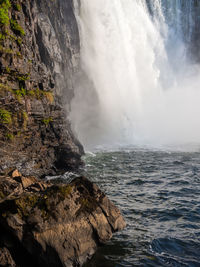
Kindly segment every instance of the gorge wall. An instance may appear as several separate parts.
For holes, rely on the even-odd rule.
[[[0,171],[4,172],[16,167],[25,175],[32,175],[41,176],[49,174],[52,175],[61,171],[77,168],[81,163],[81,156],[83,153],[83,148],[73,135],[69,121],[66,118],[69,112],[71,99],[73,98],[73,83],[72,76],[77,70],[79,62],[79,54],[80,46],[78,28],[74,13],[72,0],[40,1],[0,0],[0,25],[1,29],[0,38],[0,147]]]

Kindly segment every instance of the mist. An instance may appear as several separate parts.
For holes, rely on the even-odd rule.
[[[89,150],[99,147],[116,148],[120,146],[140,146],[160,148],[170,147],[174,149],[181,147],[187,149],[200,144],[200,121],[198,117],[200,113],[200,67],[192,52],[192,36],[194,24],[192,13],[191,1],[187,1],[183,11],[179,0],[169,1],[151,0],[147,5],[145,0],[82,0],[79,12],[77,12],[81,42],[81,66],[79,74],[75,78],[75,96],[72,104],[70,117],[73,123],[73,127],[83,145]]]

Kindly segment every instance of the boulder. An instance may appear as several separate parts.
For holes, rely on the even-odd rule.
[[[23,260],[23,255],[27,254],[27,257],[33,266],[46,266],[50,267],[63,266],[81,266],[95,251],[100,244],[103,244],[111,238],[113,233],[125,227],[125,222],[119,210],[105,195],[97,186],[84,177],[79,177],[75,179],[69,184],[56,184],[48,183],[31,178],[21,176],[16,178],[6,177],[0,180],[1,195],[0,210],[0,226],[6,236],[5,241],[8,236],[13,246],[17,249],[18,261],[18,266],[24,266],[24,264],[19,262],[20,254]],[[4,187],[6,180],[10,180],[10,187],[14,184],[15,194],[10,193],[8,189],[8,183],[5,191]],[[5,242],[1,245],[9,250]],[[15,255],[13,254],[13,258],[15,261]]]

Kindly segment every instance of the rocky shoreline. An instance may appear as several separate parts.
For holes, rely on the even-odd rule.
[[[125,228],[125,222],[119,210],[105,195],[97,186],[84,177],[75,178],[70,184],[55,184],[48,182],[41,181],[34,177],[24,177],[16,170],[7,175],[0,177],[0,230],[1,234],[0,247],[0,266],[49,266],[81,266],[95,251],[99,245],[103,244],[112,237],[112,233]]]

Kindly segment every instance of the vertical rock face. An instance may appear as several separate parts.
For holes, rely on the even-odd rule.
[[[73,82],[72,78],[77,69],[79,62],[79,37],[77,24],[73,9],[73,5],[71,0],[42,1],[38,0],[29,1],[15,0],[17,1],[2,0],[0,3],[0,9],[3,10],[7,17],[7,22],[0,16],[0,135],[0,171],[16,167],[24,174],[40,176],[47,174],[53,174],[80,166],[83,149],[81,145],[76,139],[71,130],[70,124],[66,119],[70,109],[70,102],[73,96]]]
[[[49,69],[53,72],[54,76],[57,85],[57,93],[63,97],[65,97],[65,101],[69,104],[73,96],[73,91],[72,76],[74,72],[77,69],[79,61],[80,43],[77,22],[74,13],[72,0],[60,1],[62,0],[54,1],[43,1],[37,0],[35,6],[36,12],[35,17],[37,21],[37,32],[36,36],[39,49],[40,56],[42,60]],[[67,90],[65,89],[67,84]],[[65,94],[62,92],[65,91]]]

